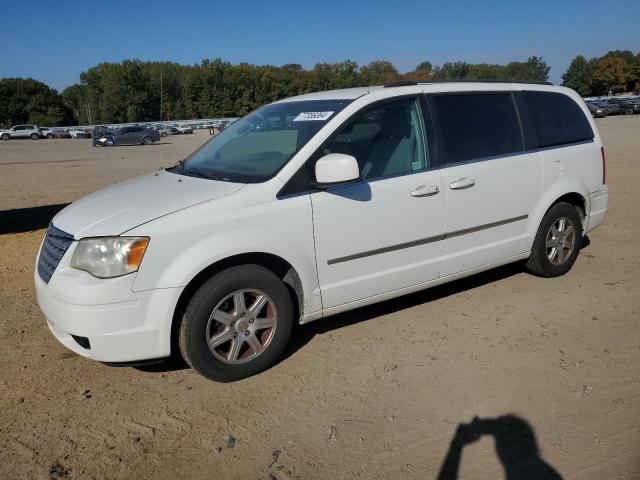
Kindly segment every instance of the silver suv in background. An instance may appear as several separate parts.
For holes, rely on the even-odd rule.
[[[94,134],[93,146],[101,146],[128,145],[141,144],[148,145],[160,140],[160,136],[158,132],[154,130],[140,126],[129,126],[119,128],[113,131],[109,131],[98,137]]]
[[[11,139],[26,138],[30,138],[36,140],[42,138],[41,132],[38,126],[34,125],[16,125],[11,128],[0,133],[0,139],[6,141]]]

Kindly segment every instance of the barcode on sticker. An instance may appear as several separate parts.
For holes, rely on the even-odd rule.
[[[335,111],[324,111],[320,112],[303,112],[293,119],[294,122],[301,121],[324,121],[328,119]]]

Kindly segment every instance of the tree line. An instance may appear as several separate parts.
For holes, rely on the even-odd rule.
[[[597,96],[637,91],[640,89],[640,53],[634,55],[631,51],[610,51],[603,56],[588,60],[580,54],[574,58],[566,72],[562,75],[563,85],[573,89],[583,96]]]
[[[315,91],[383,84],[405,80],[468,80],[547,81],[550,68],[540,57],[533,56],[522,62],[512,62],[505,65],[450,62],[435,67],[428,61],[421,62],[413,71],[401,74],[390,61],[375,61],[362,66],[351,60],[333,63],[319,63],[309,70],[296,63],[279,66],[257,66],[246,63],[234,64],[219,59],[205,60],[198,64],[186,65],[169,62],[145,62],[128,59],[118,63],[101,63],[80,74],[80,83],[68,87],[61,93],[34,79],[0,79],[0,122],[3,126],[28,122],[46,126],[81,124],[117,123],[194,118],[212,118],[241,116],[264,104],[283,98]],[[638,81],[637,69],[624,66],[625,88]],[[611,83],[598,83],[598,88],[618,86],[619,79],[616,72]],[[638,57],[628,52],[620,52],[632,56],[624,62],[638,64]],[[614,56],[616,68],[621,57]],[[572,76],[564,80],[568,84],[574,80]]]

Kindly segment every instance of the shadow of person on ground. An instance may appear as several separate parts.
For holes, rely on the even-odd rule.
[[[496,453],[503,466],[507,480],[562,480],[561,475],[541,458],[533,428],[525,420],[513,415],[507,415],[494,418],[481,419],[476,417],[468,424],[459,424],[437,478],[439,480],[457,480],[463,447],[478,440],[484,435],[489,435],[495,438]]]
[[[0,211],[0,235],[16,233],[23,233],[41,229],[47,228],[52,218],[60,211],[68,205],[68,203],[49,205],[14,209]]]

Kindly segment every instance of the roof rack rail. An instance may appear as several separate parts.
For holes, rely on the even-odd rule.
[[[403,80],[389,83],[384,85],[384,88],[407,86],[422,84],[447,83],[486,83],[509,84],[513,83],[543,85],[554,85],[550,82],[544,81],[531,81],[509,80],[474,79],[456,79],[452,80]]]

